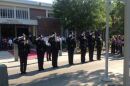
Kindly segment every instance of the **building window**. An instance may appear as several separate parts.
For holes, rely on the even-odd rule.
[[[2,16],[0,17],[4,18],[7,18],[7,10],[6,9],[2,9]]]
[[[0,18],[16,18],[16,19],[29,19],[29,12],[28,11],[27,8],[16,8],[16,10],[13,7],[12,8],[9,8],[9,7],[0,7]],[[15,14],[16,13],[16,14]],[[15,16],[16,15],[16,16]]]
[[[0,8],[0,18],[14,18],[14,10],[10,8]]]
[[[50,18],[54,18],[54,14],[52,13],[48,13],[48,17]]]
[[[20,9],[16,9],[16,18],[19,19],[28,19],[29,18],[28,15],[28,10]]]
[[[50,18],[54,18],[54,15],[53,10],[46,10],[46,17]]]
[[[14,18],[14,10],[10,9],[8,9],[8,18]]]

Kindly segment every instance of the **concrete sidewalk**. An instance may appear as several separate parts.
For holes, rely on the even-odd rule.
[[[10,53],[7,51],[0,51],[0,63],[6,62],[10,62],[14,61],[14,56]]]
[[[93,62],[88,62],[88,54],[86,56],[86,60],[87,62],[85,64],[81,64],[80,61],[80,54],[76,54],[74,57],[74,61],[75,65],[71,66],[68,65],[68,57],[67,53],[63,53],[63,56],[59,56],[58,61],[59,68],[57,69],[53,69],[51,65],[51,62],[46,62],[45,60],[44,67],[45,70],[41,72],[37,71],[38,70],[37,63],[37,59],[32,60],[28,60],[28,65],[27,72],[28,72],[26,75],[22,76],[19,74],[19,62],[2,62],[7,65],[8,69],[9,77],[9,86],[124,86],[122,85],[123,69],[123,58],[113,57],[115,58],[111,57],[109,59],[109,75],[113,82],[105,83],[100,79],[103,77],[104,71],[105,66],[104,65],[105,61],[103,57],[104,57],[102,54],[102,60],[98,61],[96,61],[96,57],[95,55],[94,57],[95,61]],[[96,53],[94,54],[96,55]],[[113,85],[114,84],[116,85]]]

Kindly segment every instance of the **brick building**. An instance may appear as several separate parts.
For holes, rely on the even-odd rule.
[[[53,9],[51,4],[35,2],[36,1],[13,0],[0,0],[0,42],[2,38],[4,38],[15,37],[21,35],[22,33],[29,34],[33,34],[34,36],[40,35],[38,34],[48,35],[54,31],[60,34],[60,24],[59,20],[55,19],[53,16]]]

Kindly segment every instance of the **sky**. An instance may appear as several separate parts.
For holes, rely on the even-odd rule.
[[[54,0],[30,0],[32,1],[36,1],[40,2],[51,3],[52,4]]]

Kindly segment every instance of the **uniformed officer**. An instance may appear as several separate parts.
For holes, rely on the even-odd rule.
[[[37,37],[35,41],[37,53],[38,62],[38,66],[39,70],[40,71],[44,70],[43,66],[44,62],[44,55],[46,51],[46,45],[42,35],[41,34],[38,38]]]
[[[89,32],[88,39],[88,44],[89,56],[89,61],[93,61],[93,56],[95,43],[95,39],[92,31],[90,34]]]
[[[73,65],[73,59],[74,51],[76,47],[76,43],[73,33],[74,32],[70,32],[70,33],[66,41],[67,41],[67,45],[68,53],[69,65]]]
[[[56,33],[53,33],[51,37],[50,37],[48,42],[49,42],[51,46],[52,56],[52,64],[53,68],[57,68],[58,67],[57,63],[58,59],[58,53],[60,49],[60,42],[57,38],[57,37]]]
[[[15,42],[18,46],[18,53],[20,60],[20,68],[21,74],[26,74],[27,60],[28,54],[30,51],[30,47],[28,41],[28,40],[25,34],[22,34],[24,35],[19,37],[15,39],[14,40],[14,44]]]
[[[97,54],[97,60],[101,60],[101,53],[103,44],[101,36],[97,36],[96,38],[96,42]]]
[[[85,63],[85,57],[86,53],[87,41],[86,37],[85,32],[82,32],[82,33],[79,38],[80,43],[81,55],[81,63]]]

